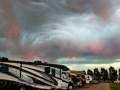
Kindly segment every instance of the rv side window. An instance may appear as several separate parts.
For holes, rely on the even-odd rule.
[[[8,66],[1,66],[0,68],[0,72],[8,72]]]
[[[45,73],[49,74],[50,72],[50,67],[45,67]]]
[[[55,76],[60,78],[60,70],[57,70],[56,68]]]
[[[55,76],[55,69],[50,70],[52,71],[52,76]]]

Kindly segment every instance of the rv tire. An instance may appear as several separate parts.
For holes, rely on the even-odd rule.
[[[79,86],[82,87],[83,86],[80,82]]]
[[[19,89],[20,90],[26,90],[28,89],[24,86],[20,86]]]
[[[71,85],[69,85],[68,88],[68,90],[73,90],[73,86]]]

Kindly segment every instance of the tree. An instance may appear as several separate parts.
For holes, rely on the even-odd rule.
[[[119,80],[120,78],[120,67],[118,70],[119,76]]]
[[[86,73],[83,69],[83,73],[86,74]]]
[[[100,79],[100,75],[101,76],[99,71],[98,68],[95,68],[94,71],[94,76],[98,78],[99,79]]]
[[[106,69],[102,68],[101,69],[101,76],[104,81],[108,80],[108,71]]]
[[[93,76],[93,70],[92,72],[89,68],[87,71],[87,74]]]
[[[117,79],[117,70],[114,69],[114,67],[110,66],[109,71],[109,73],[111,81],[113,81]]]

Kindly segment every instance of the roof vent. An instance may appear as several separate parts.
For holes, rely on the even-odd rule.
[[[47,64],[49,62],[44,62],[44,64]]]

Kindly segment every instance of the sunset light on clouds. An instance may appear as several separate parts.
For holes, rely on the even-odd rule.
[[[0,57],[7,57],[11,59],[18,60],[24,60],[28,61],[41,60],[44,62],[56,63],[63,64],[67,65],[71,69],[77,69],[81,70],[90,68],[92,69],[96,67],[101,68],[99,67],[104,67],[109,68],[112,64],[115,68],[119,68],[120,58],[120,4],[120,0],[6,0],[0,0]],[[78,67],[82,65],[82,67]]]

